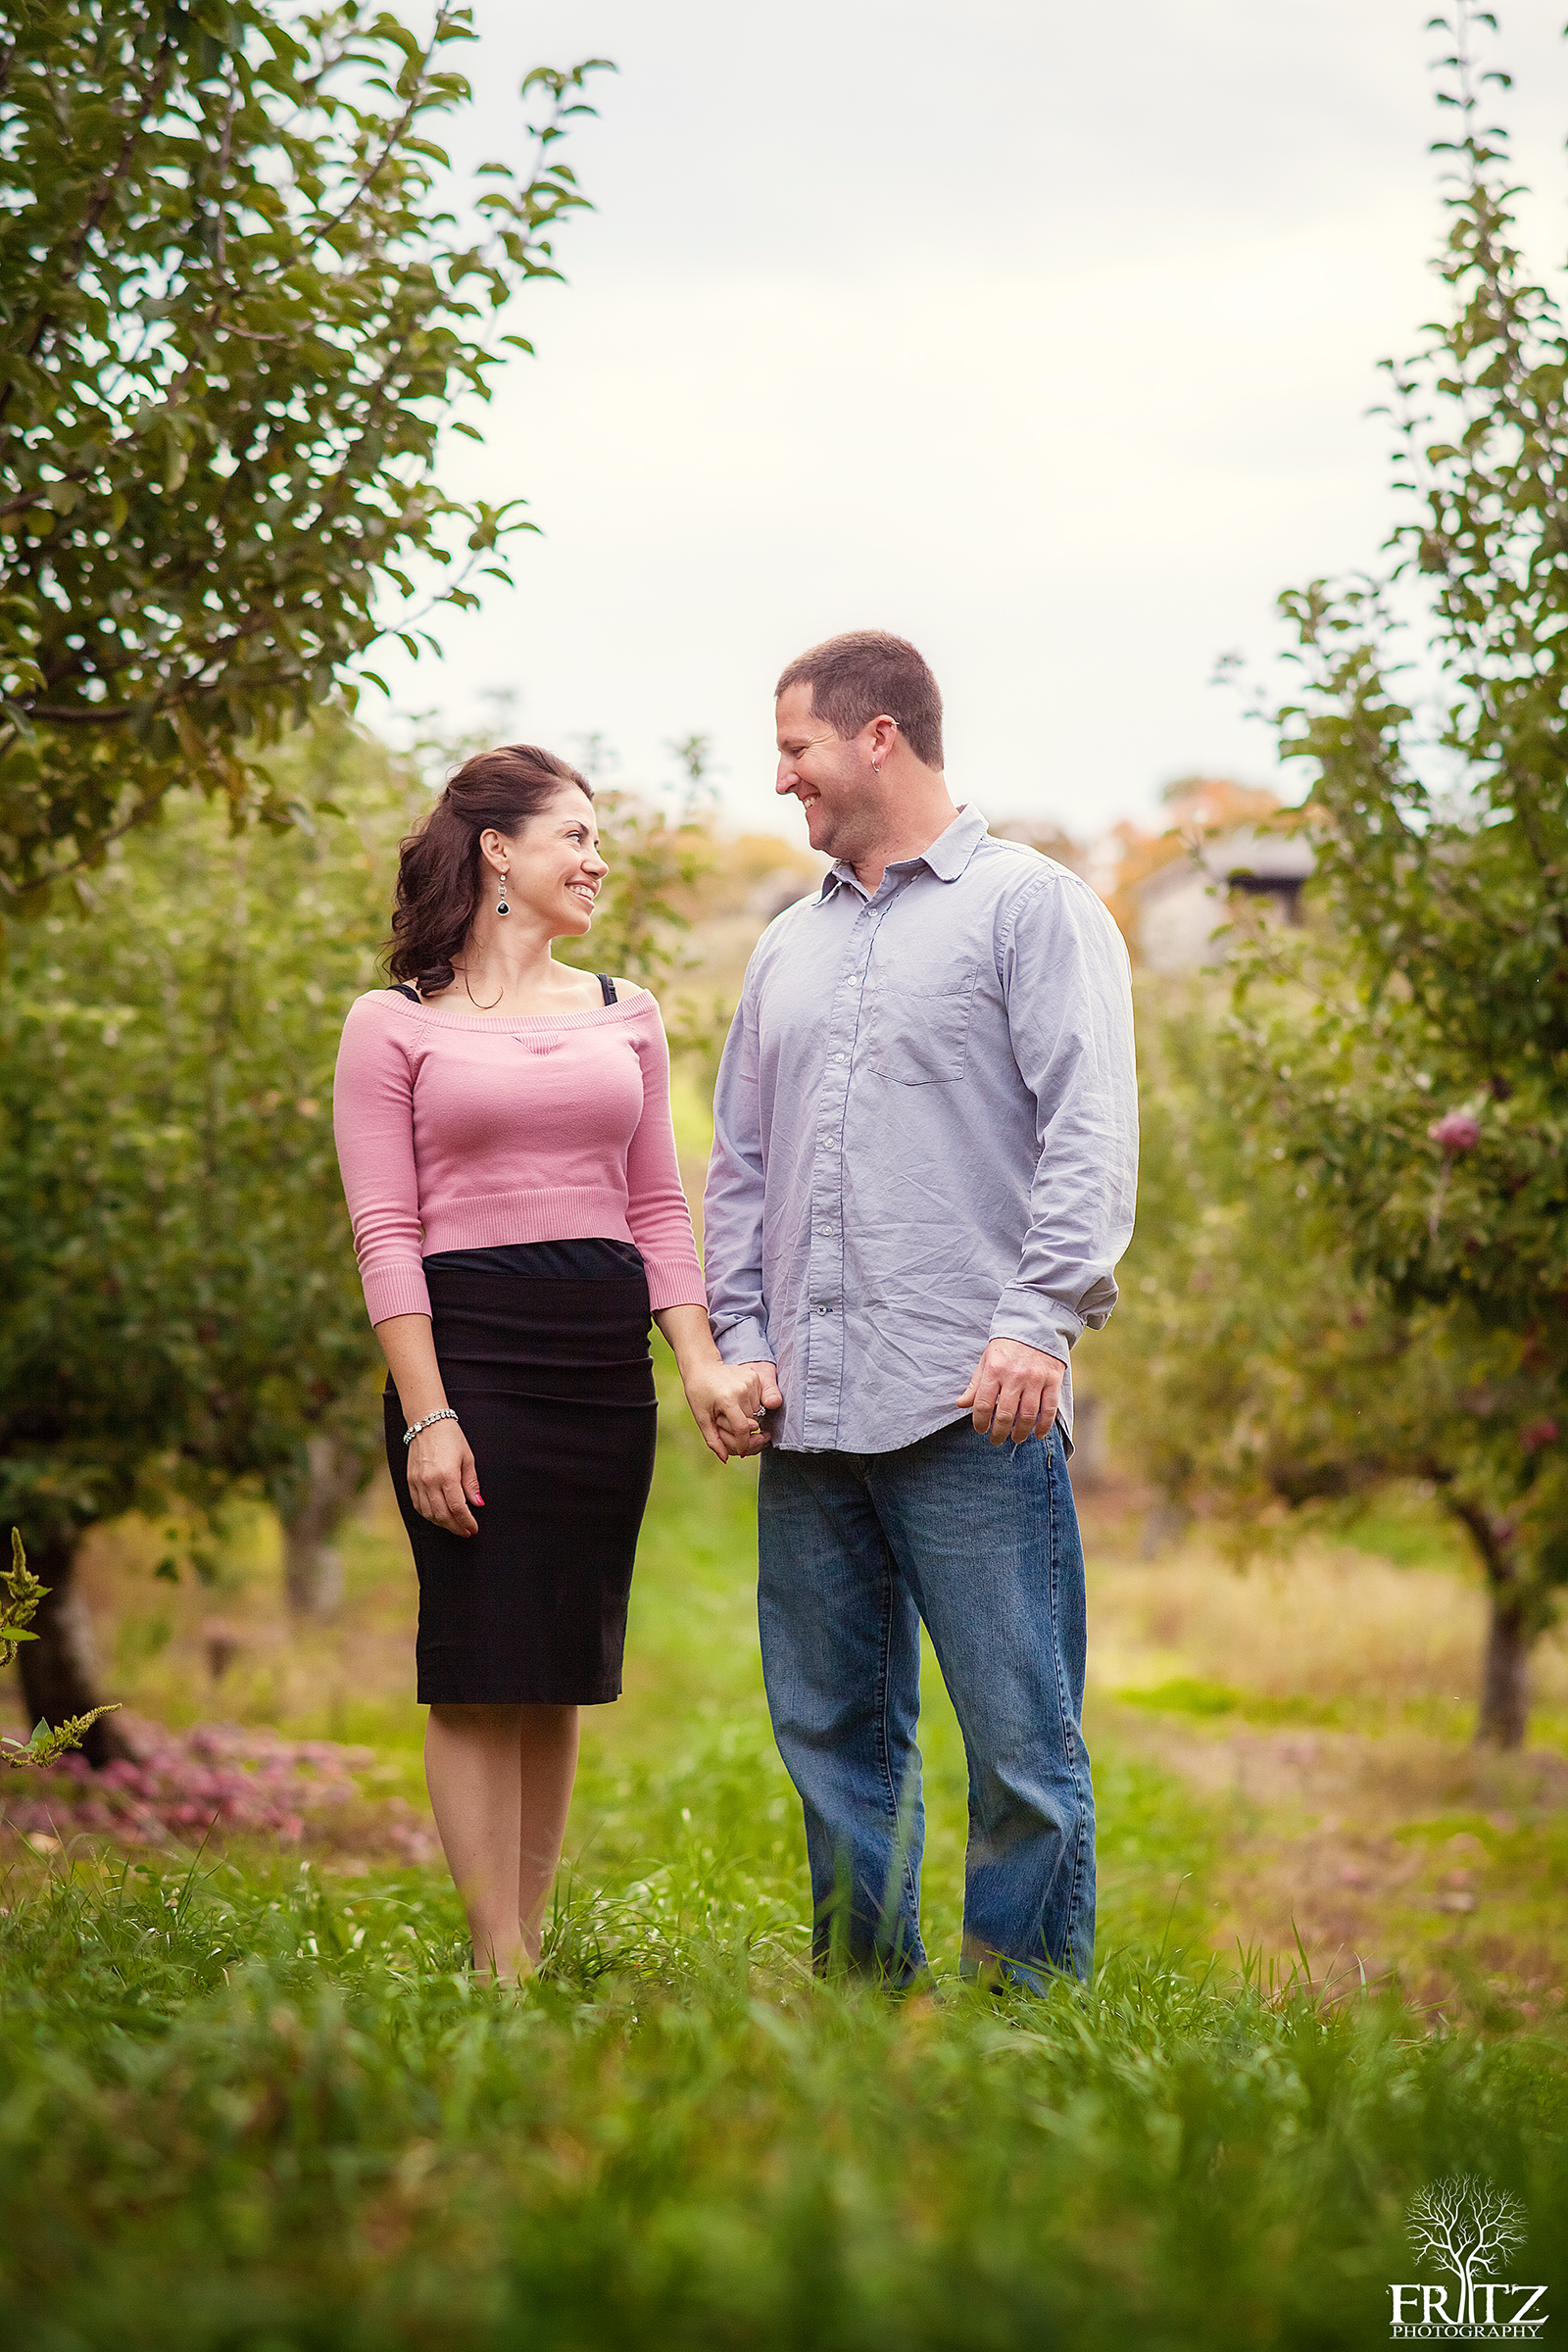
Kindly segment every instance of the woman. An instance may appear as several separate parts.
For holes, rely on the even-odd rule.
[[[427,1702],[426,1776],[443,1848],[467,1911],[477,1970],[512,1979],[533,1967],[573,1785],[580,1708],[617,1697],[633,1555],[653,1469],[657,1410],[647,1334],[651,1313],[673,1348],[694,1418],[719,1460],[760,1446],[753,1372],[723,1366],[711,1338],[670,1121],[667,1049],[657,1004],[647,990],[558,964],[551,942],[587,932],[604,876],[589,784],[563,760],[529,746],[509,746],[468,760],[401,853],[390,962],[396,985],[361,998],[348,1012],[337,1065],[333,1122],[368,1307],[390,1369],[385,1401],[388,1458],[419,1577],[418,1699]]]

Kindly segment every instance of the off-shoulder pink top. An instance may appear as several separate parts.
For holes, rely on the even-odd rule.
[[[593,1237],[632,1242],[645,1259],[652,1308],[705,1301],[704,1286],[676,1155],[669,1104],[669,1055],[658,1005],[650,995],[562,1015],[511,1019],[472,1015],[381,989],[359,999],[347,1014],[336,1066],[333,1112],[337,1150],[369,1320],[431,1311],[421,1258],[445,1250]]]

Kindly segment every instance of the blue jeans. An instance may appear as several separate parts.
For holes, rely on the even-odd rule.
[[[925,1622],[965,1740],[969,1781],[963,1973],[998,1972],[1041,1989],[1053,1971],[1087,1977],[1092,1957],[1095,1908],[1094,1795],[1080,1724],[1086,1642],[1083,1556],[1061,1436],[995,1446],[965,1419],[889,1454],[764,1452],[760,1466],[760,1603],[762,1663],[776,1740],[803,1803],[815,1912],[814,1955],[908,1984],[926,1967],[918,1918],[923,1821],[918,1745],[919,1624]]]

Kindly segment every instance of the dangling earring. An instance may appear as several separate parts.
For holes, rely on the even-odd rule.
[[[507,895],[507,876],[504,872],[500,879],[495,914],[504,917],[510,913],[510,906]]]

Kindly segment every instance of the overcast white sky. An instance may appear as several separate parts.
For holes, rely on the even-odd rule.
[[[480,0],[468,71],[483,95],[461,151],[473,160],[514,147],[514,88],[528,65],[613,57],[569,156],[595,204],[560,239],[568,286],[531,291],[513,322],[539,350],[508,366],[484,421],[486,448],[453,440],[444,477],[456,491],[526,498],[544,534],[519,555],[515,592],[490,585],[481,616],[443,619],[444,663],[383,663],[398,706],[482,720],[486,689],[516,694],[508,732],[563,747],[595,730],[616,747],[627,781],[667,774],[669,738],[707,730],[734,822],[794,830],[772,800],[771,683],[789,656],[843,627],[885,626],[914,638],[947,696],[949,782],[992,814],[1048,816],[1086,836],[1120,815],[1149,816],[1166,780],[1196,770],[1270,779],[1270,738],[1209,675],[1221,651],[1269,656],[1280,588],[1370,561],[1393,516],[1376,360],[1406,348],[1444,295],[1426,269],[1440,231],[1428,0],[1120,0],[1092,9],[1040,0],[800,0],[788,11],[698,0]],[[1548,270],[1561,261],[1568,83],[1559,0],[1500,0],[1495,59],[1517,75],[1506,98],[1535,261]]]

